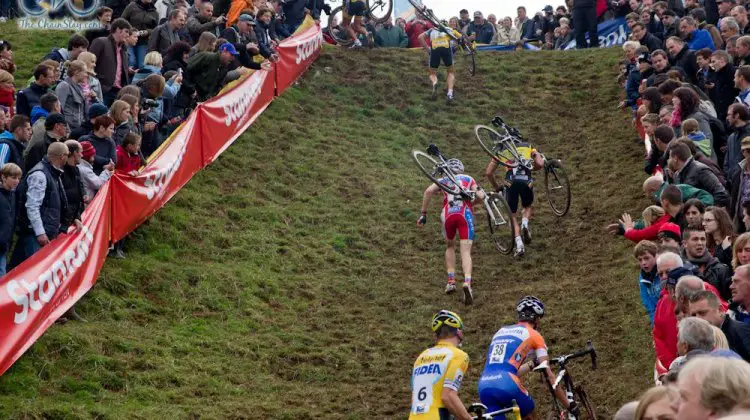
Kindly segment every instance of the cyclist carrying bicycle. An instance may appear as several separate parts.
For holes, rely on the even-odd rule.
[[[429,55],[429,78],[432,84],[432,99],[434,100],[437,96],[438,82],[437,73],[441,60],[446,67],[447,73],[447,92],[446,101],[450,104],[453,100],[453,89],[455,81],[455,76],[454,61],[452,43],[455,39],[460,38],[461,34],[448,26],[447,22],[443,20],[439,27],[432,28],[421,34],[419,38],[420,42]]]
[[[361,48],[362,46],[361,41],[358,39],[357,34],[361,34],[366,36],[368,40],[368,45],[371,49],[374,45],[374,39],[372,34],[368,32],[362,22],[362,20],[366,13],[367,8],[365,0],[344,0],[345,2],[342,25],[345,29],[347,34],[353,41],[352,48]]]
[[[518,319],[518,324],[503,327],[494,335],[489,347],[485,366],[479,381],[479,394],[481,402],[486,405],[489,412],[509,407],[516,401],[525,420],[534,419],[534,401],[522,384],[520,377],[531,371],[537,363],[542,363],[548,359],[547,347],[543,338],[537,330],[541,319],[544,315],[544,303],[534,296],[526,296],[519,301],[516,308]],[[559,385],[555,390],[555,395],[565,408],[570,407],[564,390]],[[556,378],[548,366],[546,370],[548,380],[553,384]]]
[[[525,251],[524,243],[531,243],[531,237],[529,223],[532,213],[532,208],[534,197],[533,188],[534,180],[531,172],[544,167],[544,158],[529,142],[514,140],[516,148],[521,157],[532,162],[532,168],[530,169],[520,164],[515,168],[505,171],[503,186],[506,190],[506,199],[512,215],[513,226],[516,245],[514,256],[519,257],[524,255]],[[501,189],[495,176],[495,172],[500,164],[493,158],[486,168],[485,174],[496,192]],[[522,221],[519,228],[517,217],[519,198],[522,206]],[[506,160],[513,160],[509,156]],[[503,152],[502,155],[508,152]]]
[[[427,187],[424,192],[421,210],[421,215],[417,222],[417,226],[423,226],[426,222],[427,208],[432,196],[442,193],[444,194],[444,202],[441,217],[443,228],[443,233],[447,246],[445,258],[448,280],[445,289],[446,294],[453,294],[456,290],[456,282],[455,275],[456,269],[455,238],[457,233],[459,238],[459,245],[464,276],[463,291],[465,304],[469,305],[473,303],[472,278],[472,261],[471,252],[474,235],[474,227],[473,204],[474,200],[483,200],[485,196],[483,191],[478,191],[478,186],[475,180],[471,176],[464,174],[464,166],[460,160],[452,158],[447,161],[448,167],[460,184],[461,189],[469,193],[456,195],[447,193],[442,190],[434,183]],[[445,185],[449,182],[448,178],[444,178],[439,181]]]
[[[464,375],[468,369],[469,359],[467,354],[458,348],[463,340],[463,332],[464,324],[457,313],[441,309],[432,319],[432,329],[435,334],[436,345],[422,352],[414,364],[411,378],[412,400],[409,420],[446,420],[450,418],[451,414],[460,420],[471,420],[472,418],[459,398],[458,394]]]

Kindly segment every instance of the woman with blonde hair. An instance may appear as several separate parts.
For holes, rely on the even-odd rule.
[[[142,67],[138,69],[135,75],[133,76],[132,83],[136,84],[140,81],[153,74],[161,74],[161,68],[163,64],[163,58],[161,54],[157,51],[152,51],[147,54],[144,58],[144,62]]]
[[[103,97],[100,80],[96,76],[95,67],[96,69],[97,58],[94,54],[86,51],[79,54],[78,59],[86,64],[87,70],[88,78],[81,83],[84,94],[88,99],[89,106],[94,102],[103,103]]]
[[[663,386],[651,388],[642,395],[636,408],[634,420],[672,420],[676,418],[676,414],[671,407],[671,401],[672,395],[669,387]]]
[[[740,266],[750,263],[750,232],[746,232],[737,237],[734,242],[733,246],[732,255],[733,255],[732,262],[732,268],[735,269]]]
[[[12,74],[4,70],[0,70],[0,105],[7,107],[10,111],[9,117],[13,116],[14,105],[15,101],[15,88],[14,84],[15,80]]]
[[[88,103],[81,84],[88,77],[86,64],[79,60],[75,60],[67,63],[67,76],[64,81],[59,82],[55,90],[57,95],[62,109],[62,113],[71,130],[77,129],[87,120],[88,110]]]
[[[726,336],[723,331],[719,328],[713,325],[711,325],[714,334],[714,338],[715,342],[714,350],[729,349],[728,341]]]
[[[649,226],[664,216],[665,212],[663,208],[655,205],[651,205],[644,209],[642,213],[643,220],[644,224],[644,228]]]
[[[189,57],[193,56],[199,52],[203,52],[205,51],[212,52],[216,49],[217,37],[213,33],[207,32],[203,32],[200,37],[196,45],[190,49]]]
[[[131,107],[127,102],[118,99],[114,101],[110,109],[110,115],[114,121],[114,132],[112,136],[112,139],[116,145],[120,146],[124,137],[129,131],[131,114]]]

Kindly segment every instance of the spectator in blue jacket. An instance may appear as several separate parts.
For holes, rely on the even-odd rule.
[[[493,25],[485,20],[481,11],[474,11],[474,20],[468,25],[466,33],[468,37],[475,39],[478,44],[490,44],[495,33],[495,29]]]
[[[682,37],[687,42],[689,50],[699,50],[703,48],[708,48],[712,51],[716,50],[713,40],[710,34],[707,30],[698,28],[698,24],[692,16],[686,16],[682,18],[681,17],[679,26]]]
[[[638,262],[640,267],[639,282],[640,294],[642,303],[649,315],[652,325],[654,320],[654,315],[661,292],[661,284],[656,265],[656,255],[658,251],[658,246],[654,242],[643,240],[638,243],[634,249],[634,255]]]

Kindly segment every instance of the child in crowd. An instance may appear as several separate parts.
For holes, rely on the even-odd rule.
[[[15,228],[16,214],[16,209],[15,190],[21,180],[22,172],[21,168],[14,163],[6,163],[0,170],[0,272],[0,277],[6,273],[7,261],[6,256],[10,248]]]
[[[698,121],[691,118],[683,121],[681,125],[681,133],[693,142],[704,155],[710,159],[715,160],[713,156],[713,150],[711,140],[700,130]]]
[[[658,251],[658,246],[654,242],[643,240],[636,244],[634,251],[634,256],[638,262],[640,268],[639,281],[640,292],[642,303],[649,315],[652,325],[654,320],[654,315],[661,292],[661,287],[660,278],[657,272],[656,259],[656,255]]]
[[[141,136],[133,132],[129,132],[123,137],[122,145],[118,145],[116,149],[117,159],[115,169],[130,175],[137,175],[140,168],[144,163],[140,153]]]

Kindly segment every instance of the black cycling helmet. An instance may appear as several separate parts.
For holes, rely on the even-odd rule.
[[[524,296],[518,303],[516,309],[519,321],[528,321],[532,322],[542,318],[545,314],[543,301],[533,296]]]

